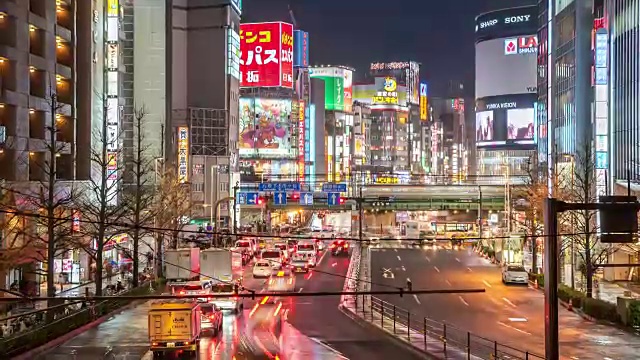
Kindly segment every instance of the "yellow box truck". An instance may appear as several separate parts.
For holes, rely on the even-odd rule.
[[[154,358],[161,356],[165,353],[176,352],[195,356],[199,348],[199,342],[201,334],[201,316],[202,312],[199,304],[193,299],[185,299],[181,300],[168,300],[153,302],[148,313],[148,328],[150,345],[150,350],[153,352]]]

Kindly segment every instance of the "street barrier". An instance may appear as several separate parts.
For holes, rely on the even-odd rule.
[[[544,360],[544,356],[515,348],[471,333],[453,326],[413,314],[407,310],[373,296],[357,295],[355,301],[355,314],[365,320],[391,332],[397,337],[404,339],[412,345],[425,352],[444,352],[444,358],[448,358],[447,352],[454,352],[458,354],[462,351],[468,359],[496,360],[500,359],[509,360]]]

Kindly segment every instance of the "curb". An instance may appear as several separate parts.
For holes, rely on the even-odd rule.
[[[386,337],[391,339],[395,344],[402,347],[418,356],[422,357],[427,356],[428,359],[436,360],[441,358],[436,357],[432,354],[419,349],[410,343],[399,337],[395,335],[388,332],[387,330],[380,328],[361,318],[350,310],[345,308],[343,304],[339,304],[338,308],[343,314],[362,327],[371,330],[378,332],[382,334]]]
[[[106,314],[101,317],[70,332],[36,348],[14,357],[10,360],[26,360],[34,358],[34,357],[54,348],[59,346],[84,332],[105,322],[113,316],[130,309],[141,304],[143,301],[133,301],[133,302],[111,312]]]

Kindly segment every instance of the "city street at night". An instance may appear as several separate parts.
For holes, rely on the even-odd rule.
[[[405,286],[407,279],[411,280],[414,288],[429,290],[484,288],[486,292],[479,294],[444,294],[405,296],[382,296],[384,300],[408,310],[421,317],[426,317],[474,334],[521,350],[544,354],[544,293],[524,285],[504,285],[501,280],[500,268],[481,257],[469,248],[458,250],[442,245],[419,248],[390,242],[371,248],[372,289],[389,290],[385,285]],[[583,319],[579,316],[560,307],[560,332],[561,354],[568,359],[630,359],[640,350],[640,338],[610,326],[597,324]]]

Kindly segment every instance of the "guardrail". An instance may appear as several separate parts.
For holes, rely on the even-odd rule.
[[[395,336],[405,337],[409,343],[429,353],[429,342],[434,350],[444,350],[445,359],[447,355],[447,349],[465,352],[467,359],[502,360],[544,360],[544,356],[512,347],[471,333],[453,326],[413,314],[407,310],[372,296],[357,295],[355,301],[355,312],[365,320],[374,323],[378,321],[383,330],[387,322],[387,327],[392,326],[392,331]],[[441,346],[435,349],[434,340],[439,341]],[[416,342],[422,340],[421,344]]]

